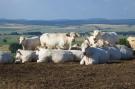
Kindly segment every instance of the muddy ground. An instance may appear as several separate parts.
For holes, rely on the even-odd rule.
[[[47,64],[42,63],[40,64],[33,63],[21,64],[4,64],[0,65],[0,89],[135,89],[135,60],[132,60],[128,61],[123,61],[110,64],[102,64],[85,66],[78,65],[80,64],[76,62],[72,63],[71,62],[62,64],[51,64],[53,63]]]

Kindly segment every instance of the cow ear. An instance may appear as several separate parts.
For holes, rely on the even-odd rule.
[[[70,37],[70,33],[66,33],[66,36]]]

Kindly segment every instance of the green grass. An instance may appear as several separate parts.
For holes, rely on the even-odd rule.
[[[14,36],[10,35],[6,35],[4,36],[0,36],[2,39],[0,39],[0,45],[9,45],[15,42],[19,42],[18,41],[19,36],[15,36],[14,34]],[[4,39],[8,40],[5,42],[2,40]]]

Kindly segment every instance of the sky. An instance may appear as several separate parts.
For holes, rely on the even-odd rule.
[[[33,20],[31,19],[38,20],[48,20],[65,19],[84,19],[97,18],[116,19],[135,19],[135,0],[0,0],[0,18],[13,19],[28,19]]]

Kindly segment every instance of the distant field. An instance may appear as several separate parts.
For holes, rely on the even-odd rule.
[[[73,32],[71,31],[78,32],[87,32],[95,30],[111,31],[122,32],[120,31],[124,32],[122,31],[126,32],[131,31],[135,31],[135,25],[117,25],[101,24],[86,24],[78,25],[62,26],[55,26],[39,25],[26,25],[14,24],[10,25],[9,24],[5,25],[0,25],[0,33],[5,33],[18,32],[22,33],[23,32],[38,32],[36,31],[45,32]]]

